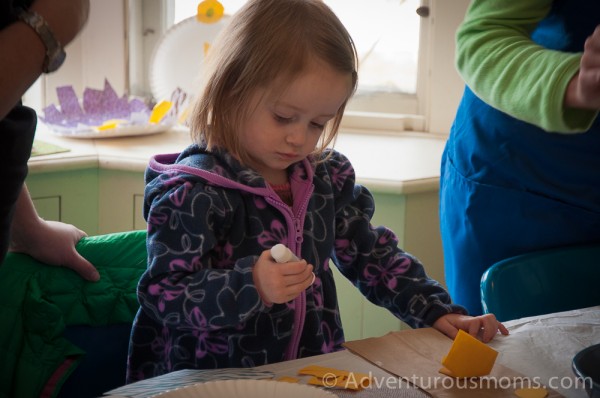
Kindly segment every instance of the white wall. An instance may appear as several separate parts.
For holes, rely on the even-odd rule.
[[[430,31],[433,36],[429,42],[430,46],[428,54],[430,58],[430,71],[427,94],[428,99],[427,103],[428,109],[426,113],[428,131],[436,133],[448,133],[464,88],[464,84],[454,66],[455,36],[456,29],[463,19],[470,0],[436,0],[431,2],[432,13],[428,20],[432,27]]]
[[[66,47],[67,57],[62,67],[56,72],[42,77],[46,104],[57,103],[56,87],[64,85],[73,85],[78,96],[82,95],[84,87],[102,89],[106,77],[119,95],[124,94],[126,89],[126,52],[124,0],[91,0],[90,18],[79,36]]]

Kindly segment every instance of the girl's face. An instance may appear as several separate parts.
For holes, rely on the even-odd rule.
[[[295,79],[282,93],[265,90],[258,90],[254,93],[250,106],[251,113],[239,130],[241,145],[250,157],[250,167],[257,171],[271,184],[282,184],[287,182],[287,167],[303,159],[314,150],[323,131],[325,123],[334,117],[341,106],[350,94],[352,80],[350,74],[340,73],[323,62],[313,62],[309,68]]]

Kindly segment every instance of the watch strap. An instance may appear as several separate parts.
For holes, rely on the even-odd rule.
[[[66,54],[60,42],[56,38],[50,27],[44,18],[39,14],[33,11],[23,10],[18,13],[18,19],[28,25],[35,31],[42,41],[46,49],[46,53],[42,69],[44,73],[49,73],[58,69],[64,61]]]

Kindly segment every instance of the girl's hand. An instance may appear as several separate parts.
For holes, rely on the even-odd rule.
[[[454,339],[460,328],[475,337],[486,343],[492,340],[499,330],[504,335],[508,335],[509,331],[503,324],[499,322],[493,314],[487,314],[475,317],[458,314],[448,314],[439,318],[433,325],[434,328],[440,331],[449,337]]]
[[[269,305],[274,303],[281,304],[292,300],[312,284],[314,280],[313,267],[304,260],[298,261],[294,261],[282,264],[275,262],[271,256],[269,249],[262,252],[253,269],[253,274],[254,282],[261,297],[264,302]]]

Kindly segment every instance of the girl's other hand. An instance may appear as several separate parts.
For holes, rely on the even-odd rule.
[[[509,335],[508,329],[500,322],[496,318],[492,313],[474,317],[460,314],[448,314],[439,318],[433,325],[434,328],[440,331],[449,337],[454,339],[460,328],[475,337],[486,343],[492,340],[500,330],[501,335]]]
[[[253,274],[254,282],[261,297],[264,302],[269,305],[274,303],[279,304],[291,301],[312,284],[314,280],[313,267],[304,260],[287,262],[282,264],[275,262],[271,256],[270,250],[265,250],[261,254],[253,268]]]

